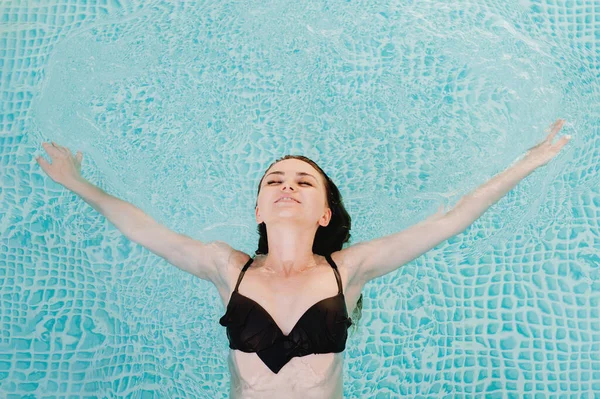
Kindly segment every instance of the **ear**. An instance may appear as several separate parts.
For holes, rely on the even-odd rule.
[[[324,215],[319,220],[319,224],[324,227],[328,225],[331,219],[332,213],[331,209],[330,208],[326,208]]]
[[[263,222],[263,221],[259,214],[259,210],[257,206],[255,209],[255,216],[257,224],[259,224]]]

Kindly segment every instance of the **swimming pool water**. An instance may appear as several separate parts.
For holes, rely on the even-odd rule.
[[[371,1],[185,1],[85,1],[1,2],[0,7],[0,397],[9,399],[66,397],[217,398],[228,395],[227,339],[218,319],[224,310],[214,287],[185,273],[130,241],[88,204],[47,177],[34,160],[47,140],[84,152],[83,176],[109,193],[132,203],[170,228],[203,241],[222,240],[250,254],[258,247],[253,205],[260,176],[277,156],[300,153],[316,161],[338,185],[353,220],[351,244],[398,232],[434,213],[442,200],[449,206],[506,167],[546,136],[544,129],[558,117],[568,120],[561,133],[574,136],[565,150],[547,165],[535,171],[465,231],[394,272],[371,282],[364,289],[363,316],[345,351],[344,396],[348,398],[507,398],[590,398],[600,396],[600,134],[600,5],[597,0]]]

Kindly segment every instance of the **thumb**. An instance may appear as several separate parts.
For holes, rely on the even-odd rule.
[[[82,162],[83,154],[81,151],[78,151],[76,155],[76,158],[79,163],[81,163]]]
[[[36,160],[43,170],[46,171],[49,165],[49,164],[42,156],[38,156],[37,158],[36,156]]]

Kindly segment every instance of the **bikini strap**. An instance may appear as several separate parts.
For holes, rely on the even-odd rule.
[[[251,257],[244,266],[242,270],[239,275],[236,286],[235,287],[234,292],[237,292],[238,290],[239,285],[246,271],[254,259],[254,257]]]
[[[338,294],[342,294],[342,284],[340,275],[337,266],[333,260],[330,254],[326,254],[325,256],[327,260],[333,269],[337,281],[338,287]]]

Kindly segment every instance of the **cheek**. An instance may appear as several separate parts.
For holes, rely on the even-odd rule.
[[[317,211],[321,212],[327,205],[327,203],[325,199],[320,193],[314,193],[316,194],[310,196],[310,198],[308,202],[310,203],[310,207]]]
[[[259,208],[267,208],[271,206],[269,205],[273,205],[273,201],[275,200],[275,196],[268,192],[268,190],[264,191],[261,190],[261,192],[258,197],[257,200],[257,204]]]

